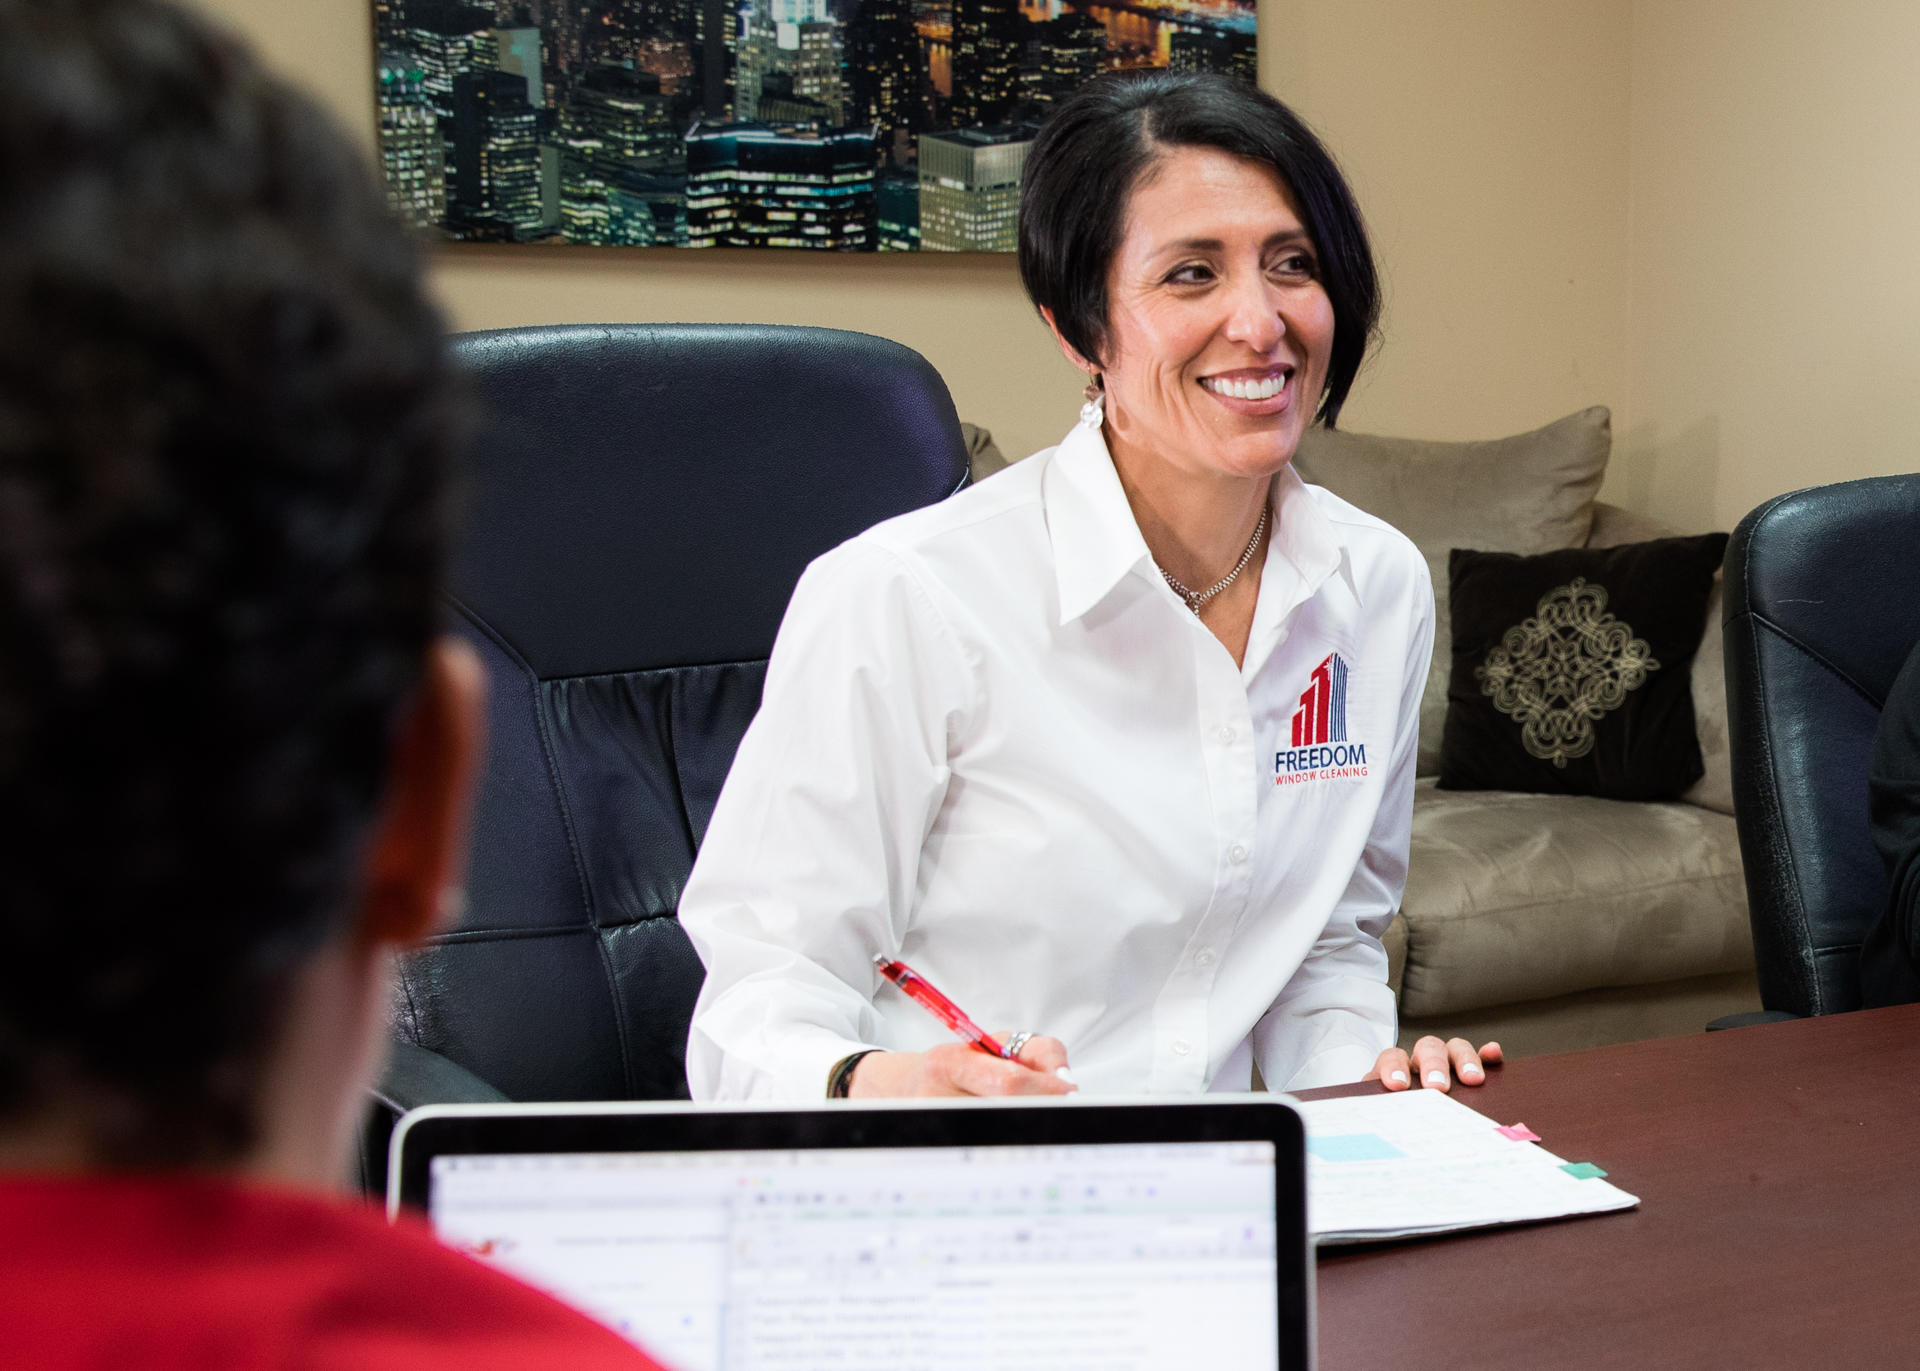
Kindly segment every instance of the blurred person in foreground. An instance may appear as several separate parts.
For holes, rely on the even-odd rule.
[[[0,0],[0,1236],[0,1357],[9,1367],[644,1367],[652,1364],[612,1333],[498,1273],[327,1193],[346,1172],[355,1122],[380,1058],[392,955],[433,931],[456,896],[484,690],[477,661],[434,631],[448,455],[459,416],[437,316],[424,295],[417,258],[344,138],[319,111],[262,74],[242,50],[174,9],[145,0]]]

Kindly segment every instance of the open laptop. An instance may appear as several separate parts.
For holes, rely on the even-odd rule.
[[[1298,1114],[1279,1098],[1192,1101],[839,1104],[808,1109],[669,1105],[515,1105],[431,1107],[408,1114],[394,1132],[389,1205],[420,1208],[443,1241],[506,1269],[608,1323],[677,1371],[958,1368],[974,1371],[1145,1371],[1294,1371],[1312,1366],[1312,1265],[1306,1223],[1304,1134]]]

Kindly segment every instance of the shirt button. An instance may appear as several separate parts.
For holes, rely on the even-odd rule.
[[[1190,1054],[1192,1049],[1190,1043],[1184,1039],[1174,1039],[1169,1046],[1174,1055],[1183,1057]]]
[[[1216,960],[1213,950],[1204,948],[1196,952],[1193,959],[1196,966],[1203,968],[1210,966]]]
[[[1222,744],[1230,744],[1235,741],[1237,734],[1235,729],[1231,726],[1221,726],[1217,731],[1217,737]]]
[[[1248,856],[1248,850],[1243,844],[1236,844],[1231,847],[1229,853],[1230,861],[1236,864],[1245,862]]]

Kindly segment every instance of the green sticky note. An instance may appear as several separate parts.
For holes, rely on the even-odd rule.
[[[1577,1179],[1604,1178],[1608,1173],[1593,1163],[1584,1161],[1575,1163],[1566,1163],[1560,1168]]]

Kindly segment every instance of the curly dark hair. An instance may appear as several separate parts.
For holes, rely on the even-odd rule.
[[[1243,80],[1222,74],[1143,70],[1105,75],[1079,88],[1043,123],[1024,167],[1019,225],[1019,266],[1026,291],[1036,307],[1050,309],[1062,336],[1082,356],[1098,365],[1108,344],[1107,275],[1122,238],[1131,190],[1167,147],[1210,147],[1273,167],[1289,188],[1319,257],[1321,279],[1336,316],[1329,371],[1316,415],[1327,428],[1333,428],[1377,329],[1381,293],[1364,220],[1337,164],[1308,126],[1284,104]]]
[[[265,74],[232,39],[156,0],[0,0],[0,1124],[55,1111],[77,1118],[102,1161],[159,1164],[232,1158],[252,1141],[258,1078],[290,977],[338,928],[353,896],[397,718],[418,677],[432,631],[443,541],[443,475],[462,417],[438,315],[424,294],[419,258],[348,139],[317,107]]]

